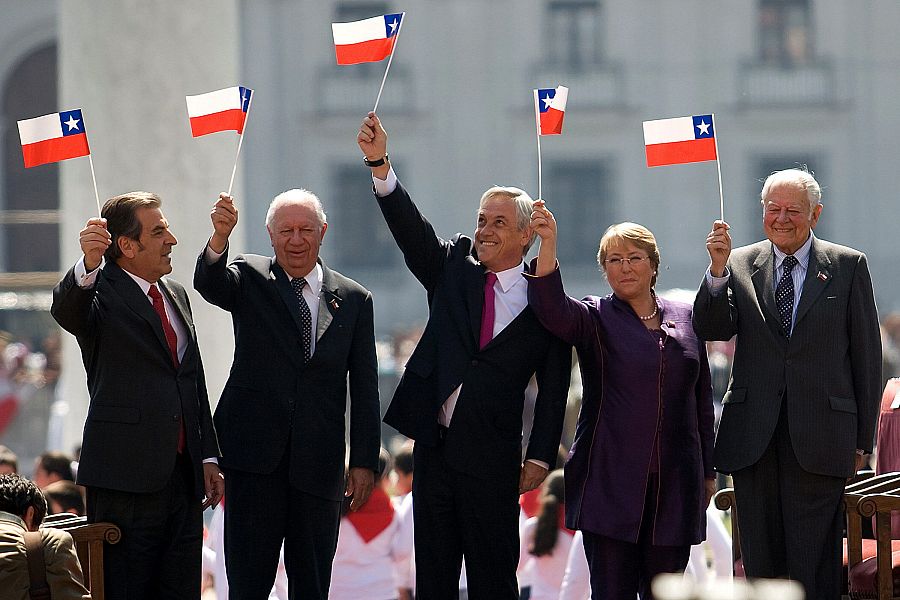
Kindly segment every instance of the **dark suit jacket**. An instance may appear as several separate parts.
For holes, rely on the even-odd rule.
[[[59,324],[77,338],[86,372],[90,399],[77,478],[79,484],[134,493],[147,493],[161,490],[167,483],[174,467],[181,420],[184,419],[186,449],[193,465],[195,494],[200,498],[204,494],[201,460],[220,455],[208,401],[204,374],[187,294],[181,285],[168,278],[159,279],[158,285],[177,311],[190,338],[179,367],[175,369],[159,317],[137,283],[115,263],[107,263],[91,289],[83,289],[76,284],[73,267],[54,289],[51,313]]]
[[[223,453],[221,464],[227,468],[262,474],[274,472],[290,443],[290,483],[296,488],[321,498],[339,500],[343,497],[345,474],[345,419],[348,379],[350,396],[350,466],[377,469],[380,442],[379,403],[374,335],[374,314],[371,294],[359,284],[322,264],[323,278],[317,322],[315,351],[305,366],[301,344],[299,305],[287,275],[273,258],[256,255],[240,255],[228,266],[226,254],[209,266],[204,260],[205,247],[197,262],[193,286],[208,301],[232,313],[235,336],[235,354],[231,372],[214,415]]]
[[[463,388],[455,407],[445,449],[446,459],[457,469],[482,478],[517,473],[521,464],[522,418],[525,389],[535,372],[539,389],[534,410],[534,424],[525,457],[555,465],[565,409],[571,362],[571,348],[544,329],[528,306],[482,350],[478,350],[485,274],[473,251],[473,241],[460,233],[449,242],[439,239],[429,222],[422,216],[400,183],[392,194],[377,199],[389,227],[405,257],[407,265],[427,291],[430,315],[423,334],[409,361],[383,421],[420,443],[434,445],[437,439],[437,418],[441,405],[461,383]]]
[[[787,397],[787,416],[792,446],[800,464],[807,472],[838,477],[849,477],[855,469],[855,448],[871,452],[881,389],[881,340],[873,290],[865,255],[855,250],[813,238],[807,270],[791,338],[783,331],[774,297],[774,250],[769,240],[734,250],[728,262],[730,275],[727,292],[713,298],[703,280],[694,303],[693,324],[699,336],[708,340],[727,340],[737,334],[735,356],[714,453],[714,465],[718,471],[730,473],[755,463],[761,457],[771,439],[778,420],[782,396]]]

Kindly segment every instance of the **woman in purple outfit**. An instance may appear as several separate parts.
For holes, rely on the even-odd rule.
[[[582,531],[591,577],[593,599],[634,600],[636,594],[651,600],[650,581],[658,573],[682,571],[688,562],[690,547],[705,538],[705,509],[715,489],[712,458],[714,420],[709,367],[704,342],[693,333],[690,305],[658,298],[654,291],[660,260],[655,238],[649,230],[632,222],[610,226],[600,241],[597,260],[614,293],[605,297],[590,296],[580,301],[565,295],[556,258],[557,227],[551,212],[538,200],[532,215],[532,227],[541,238],[540,251],[528,285],[529,303],[544,327],[577,348],[584,390],[575,439],[565,468],[566,527]]]

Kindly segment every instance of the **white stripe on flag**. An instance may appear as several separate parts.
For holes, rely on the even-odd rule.
[[[693,120],[691,116],[675,118],[647,121],[643,122],[643,128],[645,141],[645,145],[685,141],[690,141],[695,139]]]
[[[564,86],[558,86],[556,89],[556,94],[551,100],[550,107],[558,110],[564,112],[567,102],[568,88]]]
[[[186,96],[187,106],[189,117],[197,117],[229,110],[242,108],[242,101],[239,87],[236,86],[199,95],[190,96]]]
[[[25,120],[17,121],[22,146],[50,139],[63,137],[63,133],[59,113],[52,114]]]
[[[359,21],[346,23],[332,23],[333,36],[335,45],[345,45],[358,43],[378,39],[384,39],[386,36],[385,21],[384,16],[378,16]]]

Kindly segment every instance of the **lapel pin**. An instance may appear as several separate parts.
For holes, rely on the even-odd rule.
[[[828,277],[828,275],[820,271],[817,274],[817,278],[823,282],[827,281]]]
[[[332,309],[336,311],[339,307],[339,305],[336,299],[334,298],[333,298],[329,300],[329,303]]]

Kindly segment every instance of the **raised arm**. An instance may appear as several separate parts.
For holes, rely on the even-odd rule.
[[[717,220],[713,224],[712,228],[706,239],[706,246],[710,259],[710,265],[701,282],[694,302],[692,319],[694,329],[698,336],[707,341],[719,340],[726,341],[737,333],[737,312],[732,305],[729,292],[730,276],[727,266],[731,251],[730,227],[726,222]]]
[[[96,281],[105,251],[111,245],[111,238],[105,218],[93,218],[88,220],[86,226],[78,234],[83,257],[76,266],[70,269],[54,289],[51,313],[60,326],[77,337],[87,336],[93,329],[97,320],[95,300]]]
[[[227,268],[227,260],[228,240],[238,221],[238,211],[231,196],[223,192],[211,210],[210,215],[213,231],[207,244],[201,252],[195,268],[194,279],[194,287],[207,301],[226,310],[230,311],[234,305],[239,287],[239,274],[237,270]]]

